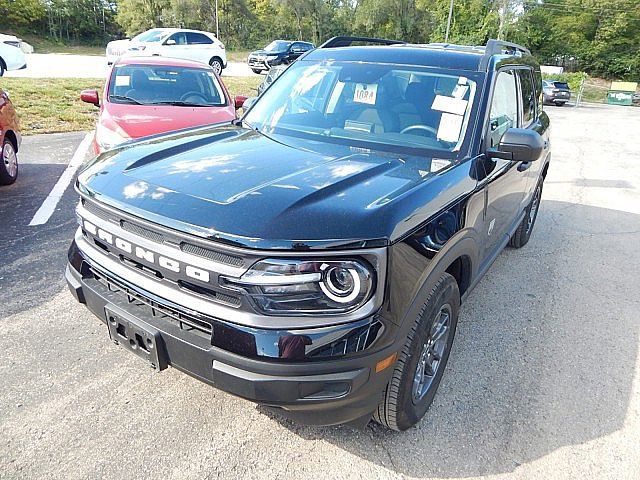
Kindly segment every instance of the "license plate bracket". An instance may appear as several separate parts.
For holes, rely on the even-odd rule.
[[[120,309],[111,305],[104,308],[110,337],[114,342],[147,361],[152,367],[158,371],[164,370],[168,364],[163,341],[161,336],[158,330]]]

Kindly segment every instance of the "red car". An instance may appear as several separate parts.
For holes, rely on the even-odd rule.
[[[128,140],[175,130],[235,120],[236,109],[241,107],[246,97],[239,96],[233,101],[221,80],[209,65],[189,61],[155,57],[145,58],[136,57],[121,59],[114,64],[105,87],[101,103],[97,90],[85,90],[81,92],[81,100],[100,107],[93,150],[98,154]]]
[[[20,146],[21,140],[18,117],[7,93],[0,89],[0,142],[1,152],[0,163],[0,185],[9,185],[16,181],[18,174],[18,164],[17,153]]]

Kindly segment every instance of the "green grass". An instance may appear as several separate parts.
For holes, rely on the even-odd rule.
[[[80,100],[80,91],[84,89],[96,89],[101,93],[104,86],[104,79],[89,79],[67,78],[53,79],[7,78],[3,77],[0,81],[0,87],[10,93],[10,97],[19,115],[23,135],[79,131],[88,131],[94,127],[98,112],[97,108]],[[225,77],[224,82],[232,96],[242,94],[249,96],[255,96],[257,87],[261,79],[253,77]]]
[[[70,44],[65,42],[53,40],[49,38],[44,38],[30,35],[17,35],[34,47],[34,53],[43,54],[51,53],[62,54],[88,55],[101,56],[105,55],[106,42],[104,46],[97,46]]]
[[[247,61],[247,58],[250,52],[251,51],[245,50],[236,50],[232,51],[227,51],[227,61],[241,62],[243,63]]]

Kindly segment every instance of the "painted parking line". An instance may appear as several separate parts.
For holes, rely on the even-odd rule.
[[[33,217],[28,226],[36,226],[45,224],[54,212],[56,207],[74,176],[76,171],[83,161],[90,145],[92,137],[92,133],[88,133],[83,139],[74,154],[70,162],[51,191]]]

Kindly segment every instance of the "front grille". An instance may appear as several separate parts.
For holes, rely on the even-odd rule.
[[[108,212],[102,209],[97,206],[92,202],[87,201],[84,199],[82,199],[81,202],[84,208],[91,213],[96,216],[104,220],[109,221],[112,217]]]
[[[103,220],[118,223],[122,229],[127,231],[133,234],[147,239],[157,243],[164,243],[168,241],[180,244],[180,249],[186,253],[201,257],[223,264],[236,267],[241,267],[245,266],[244,259],[239,256],[221,252],[210,248],[203,247],[194,243],[180,241],[177,235],[173,239],[170,233],[165,234],[132,221],[122,218],[117,213],[113,213],[102,208],[94,203],[83,198],[81,201],[83,207],[89,212]]]
[[[244,260],[240,257],[223,253],[199,246],[191,243],[184,242],[180,244],[181,250],[187,253],[207,258],[213,261],[233,266],[241,267],[244,266]]]
[[[164,237],[162,234],[138,225],[125,220],[121,220],[120,225],[122,229],[130,232],[138,236],[143,237],[154,242],[159,243],[164,243]]]
[[[191,331],[210,338],[212,331],[212,324],[194,316],[186,314],[176,309],[166,305],[162,305],[130,288],[123,283],[104,273],[93,267],[88,267],[95,280],[112,292],[119,293],[130,303],[140,307],[146,308],[153,317],[164,319],[176,323],[182,330]]]

